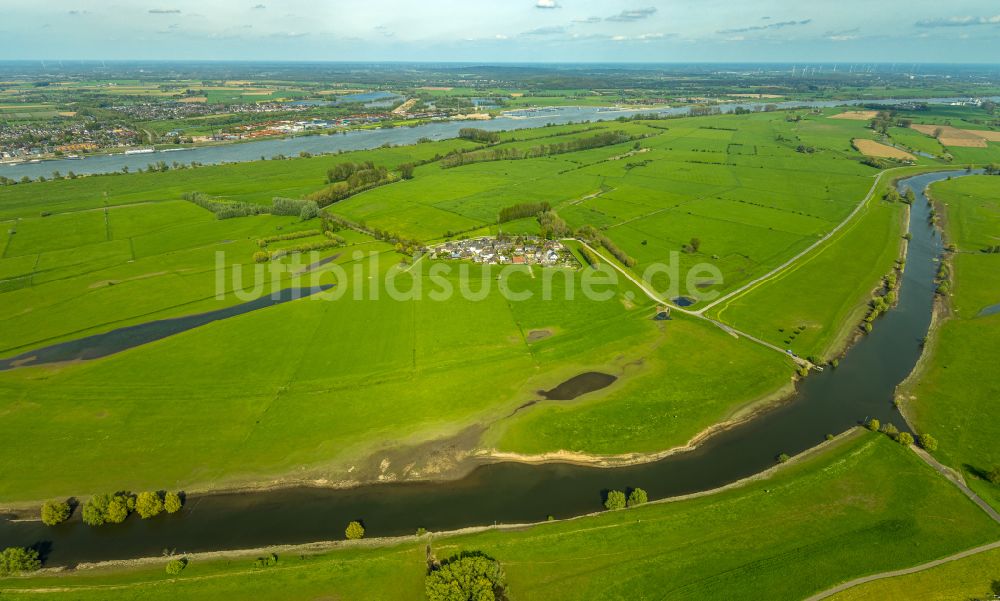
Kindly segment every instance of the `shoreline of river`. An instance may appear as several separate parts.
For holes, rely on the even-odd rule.
[[[399,536],[370,538],[355,540],[324,540],[299,544],[273,545],[258,547],[187,553],[181,553],[171,556],[147,556],[128,559],[91,562],[82,562],[72,567],[44,568],[32,575],[56,574],[107,569],[130,569],[159,564],[172,558],[182,557],[189,560],[205,560],[247,558],[273,553],[319,554],[341,548],[379,548],[442,537],[451,537],[490,531],[511,531],[532,528],[551,523],[574,521],[601,515],[609,510],[601,510],[565,518],[518,523],[485,525]],[[860,425],[843,432],[765,470],[712,489],[652,500],[645,504],[650,505],[680,502],[715,495],[770,478],[781,471],[796,465],[835,446],[839,445],[865,434],[866,430]]]

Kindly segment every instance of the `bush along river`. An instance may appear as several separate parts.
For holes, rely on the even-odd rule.
[[[532,464],[505,462],[479,465],[464,477],[452,481],[383,483],[344,489],[302,487],[254,492],[192,495],[180,513],[142,521],[133,515],[124,524],[90,527],[81,523],[78,508],[68,522],[51,528],[34,521],[0,521],[0,546],[40,546],[49,566],[160,555],[166,548],[180,553],[247,548],[342,539],[348,521],[363,520],[368,537],[410,535],[420,527],[436,532],[472,526],[543,521],[548,515],[563,518],[601,510],[604,490],[642,487],[655,499],[712,489],[752,475],[773,466],[779,453],[797,454],[872,417],[904,425],[892,402],[895,388],[913,369],[921,352],[921,342],[929,329],[935,293],[934,278],[942,246],[938,232],[928,222],[929,209],[923,190],[930,183],[966,172],[924,174],[899,181],[898,189],[912,188],[917,196],[910,213],[911,238],[897,305],[877,321],[873,332],[858,341],[835,368],[805,378],[789,401],[749,421],[709,437],[692,450],[674,454],[658,461],[625,467],[601,468],[560,463]]]
[[[439,140],[457,137],[461,128],[472,127],[493,131],[534,128],[549,124],[565,124],[573,122],[610,120],[642,114],[655,114],[663,116],[684,116],[690,114],[691,106],[662,108],[622,109],[611,107],[574,107],[566,106],[508,111],[489,121],[436,121],[412,127],[398,127],[386,129],[340,130],[328,135],[310,135],[188,148],[166,149],[148,153],[95,155],[79,159],[56,159],[37,162],[0,164],[0,175],[15,179],[49,177],[55,170],[64,174],[72,171],[78,175],[120,172],[124,166],[134,171],[160,161],[189,164],[195,161],[205,165],[252,161],[279,155],[294,156],[301,152],[316,154],[373,149],[386,144],[395,145],[413,144],[423,138]],[[779,109],[804,108],[828,108],[838,106],[856,106],[873,103],[888,105],[912,102],[916,100],[885,99],[881,100],[825,101],[790,101],[771,103]],[[764,105],[758,103],[730,103],[719,105],[720,112],[731,113],[738,108],[753,110]],[[930,98],[917,101],[939,104],[969,99],[965,98]],[[1000,101],[1000,97],[992,97],[993,101]]]

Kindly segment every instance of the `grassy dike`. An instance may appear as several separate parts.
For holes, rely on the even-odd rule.
[[[930,433],[940,441],[940,448],[935,454],[940,461],[962,472],[969,486],[995,508],[1000,508],[1000,486],[989,483],[984,477],[985,472],[1000,465],[1000,449],[996,443],[1000,436],[1000,422],[985,417],[995,416],[1000,395],[1000,379],[995,370],[997,343],[1000,338],[1000,314],[983,315],[983,309],[1000,301],[1000,255],[982,253],[981,249],[990,242],[1000,223],[1000,178],[993,176],[974,176],[936,183],[931,186],[931,196],[942,219],[946,242],[956,245],[956,252],[948,256],[950,294],[940,300],[924,357],[915,372],[899,390],[902,406],[908,418],[918,431]]]
[[[164,559],[127,568],[99,568],[0,581],[0,591],[6,599],[70,599],[192,599],[252,596],[263,601],[326,598],[421,599],[427,544],[440,559],[463,550],[480,550],[503,562],[513,598],[524,600],[659,598],[668,599],[745,598],[798,599],[856,577],[918,564],[997,539],[1000,527],[912,453],[882,435],[856,430],[762,476],[715,493],[512,530],[493,530],[467,535],[436,535],[381,547],[341,543],[318,555],[281,554],[276,567],[253,568],[253,556],[235,554],[225,559],[193,559],[181,576],[172,579],[163,572]]]
[[[1000,548],[944,564],[918,573],[886,579],[864,584],[830,597],[830,601],[911,601],[918,592],[920,601],[952,601],[958,599],[990,599],[992,595],[1000,594],[1000,580],[996,577],[1000,572]]]
[[[882,196],[901,179],[928,171],[953,170],[958,167],[925,167],[896,168],[885,173],[864,207],[836,236],[788,269],[714,309],[711,313],[719,319],[780,346],[796,328],[804,327],[788,345],[801,356],[814,356],[821,361],[831,359],[841,354],[860,331],[859,325],[867,312],[873,291],[879,287],[882,278],[892,270],[897,260],[906,255],[902,235],[906,231],[908,215],[904,203],[885,203]],[[832,297],[840,302],[829,302]]]

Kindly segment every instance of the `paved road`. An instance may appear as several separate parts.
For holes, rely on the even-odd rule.
[[[852,580],[812,596],[804,601],[817,601],[827,598],[850,588],[872,581],[915,573],[933,568],[946,563],[995,549],[1000,548],[1000,541],[987,544],[961,552],[947,557],[909,568],[880,573]],[[924,450],[914,446],[912,450],[932,468],[951,482],[995,521],[1000,524],[1000,514],[966,485],[960,474],[940,463]]]
[[[608,259],[596,249],[583,240],[576,239],[577,242],[587,248],[598,256],[633,283],[651,299],[661,305],[670,306],[671,310],[680,312],[709,322],[735,337],[742,337],[780,353],[801,366],[811,369],[820,369],[807,360],[790,354],[779,347],[704,315],[699,311],[694,311],[679,307],[660,297],[646,285],[646,283],[635,277],[613,261]]]
[[[862,209],[868,205],[884,176],[900,167],[880,172],[865,196],[845,219],[811,245],[774,269],[735,290],[696,310],[688,310],[677,306],[665,299],[660,298],[643,283],[612,261],[606,261],[613,267],[640,288],[654,301],[686,314],[705,319],[730,334],[739,337],[743,337],[763,346],[770,348],[790,358],[798,364],[811,369],[816,368],[812,363],[802,358],[790,355],[784,349],[704,315],[706,311],[721,303],[745,292],[784,271],[828,240],[847,225]],[[597,250],[582,240],[577,241],[604,258]]]
[[[893,168],[881,172],[876,176],[875,180],[867,194],[858,204],[845,219],[807,248],[766,274],[721,297],[694,312],[700,314],[723,302],[743,293],[778,274],[791,266],[828,240],[847,225],[862,209],[868,205],[882,179],[886,174],[899,168]]]
[[[936,471],[950,481],[957,487],[971,500],[975,503],[996,522],[1000,524],[1000,514],[967,486],[961,475],[954,470],[945,466],[939,462],[924,450],[914,446],[912,450]]]
[[[950,562],[981,553],[1000,548],[1000,541],[992,543],[971,549],[943,558],[913,567],[871,575],[853,580],[809,597],[804,601],[819,601],[856,586],[877,580],[911,574],[930,569]]]

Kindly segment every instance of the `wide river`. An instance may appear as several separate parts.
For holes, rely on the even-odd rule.
[[[789,401],[746,423],[708,438],[694,450],[646,464],[606,469],[564,464],[527,465],[509,462],[480,465],[463,478],[454,481],[376,484],[350,489],[297,488],[262,492],[192,496],[179,514],[148,520],[131,517],[123,524],[92,528],[81,523],[78,509],[69,521],[51,529],[36,521],[0,520],[0,547],[40,545],[48,565],[71,565],[82,562],[160,555],[165,548],[181,553],[341,539],[347,521],[363,519],[369,536],[411,535],[419,526],[437,532],[469,526],[540,521],[551,515],[562,518],[601,510],[602,490],[641,487],[654,499],[711,489],[771,468],[778,453],[797,454],[823,441],[827,434],[838,434],[872,417],[905,425],[892,404],[895,387],[911,372],[921,354],[921,341],[928,332],[935,292],[933,281],[942,246],[936,229],[928,224],[928,208],[923,190],[929,183],[966,172],[917,175],[898,183],[901,192],[910,186],[916,194],[910,217],[911,238],[898,306],[876,321],[874,331],[857,342],[836,368],[809,375]]]
[[[671,116],[686,116],[692,108],[681,107],[626,110],[596,107],[555,107],[507,112],[497,118],[487,121],[449,121],[433,122],[413,127],[400,127],[388,129],[355,130],[324,135],[290,137],[176,150],[165,150],[144,154],[117,154],[92,156],[77,160],[69,159],[47,160],[34,163],[14,163],[0,164],[0,175],[15,179],[25,176],[36,178],[40,176],[50,177],[53,172],[84,174],[117,172],[126,166],[133,171],[159,161],[185,163],[199,162],[206,165],[260,160],[278,155],[295,156],[304,151],[315,154],[376,148],[385,144],[400,145],[414,144],[421,138],[439,140],[457,137],[461,127],[473,127],[495,131],[533,128],[545,125],[585,121],[611,120],[619,117],[653,113]],[[853,106],[875,102],[886,106],[915,101],[887,99],[882,100],[824,101],[794,101],[774,103],[778,108]],[[722,104],[719,109],[729,114],[739,108],[751,109],[762,106],[762,102]],[[929,103],[944,103],[967,100],[967,98],[934,98],[918,100]]]

